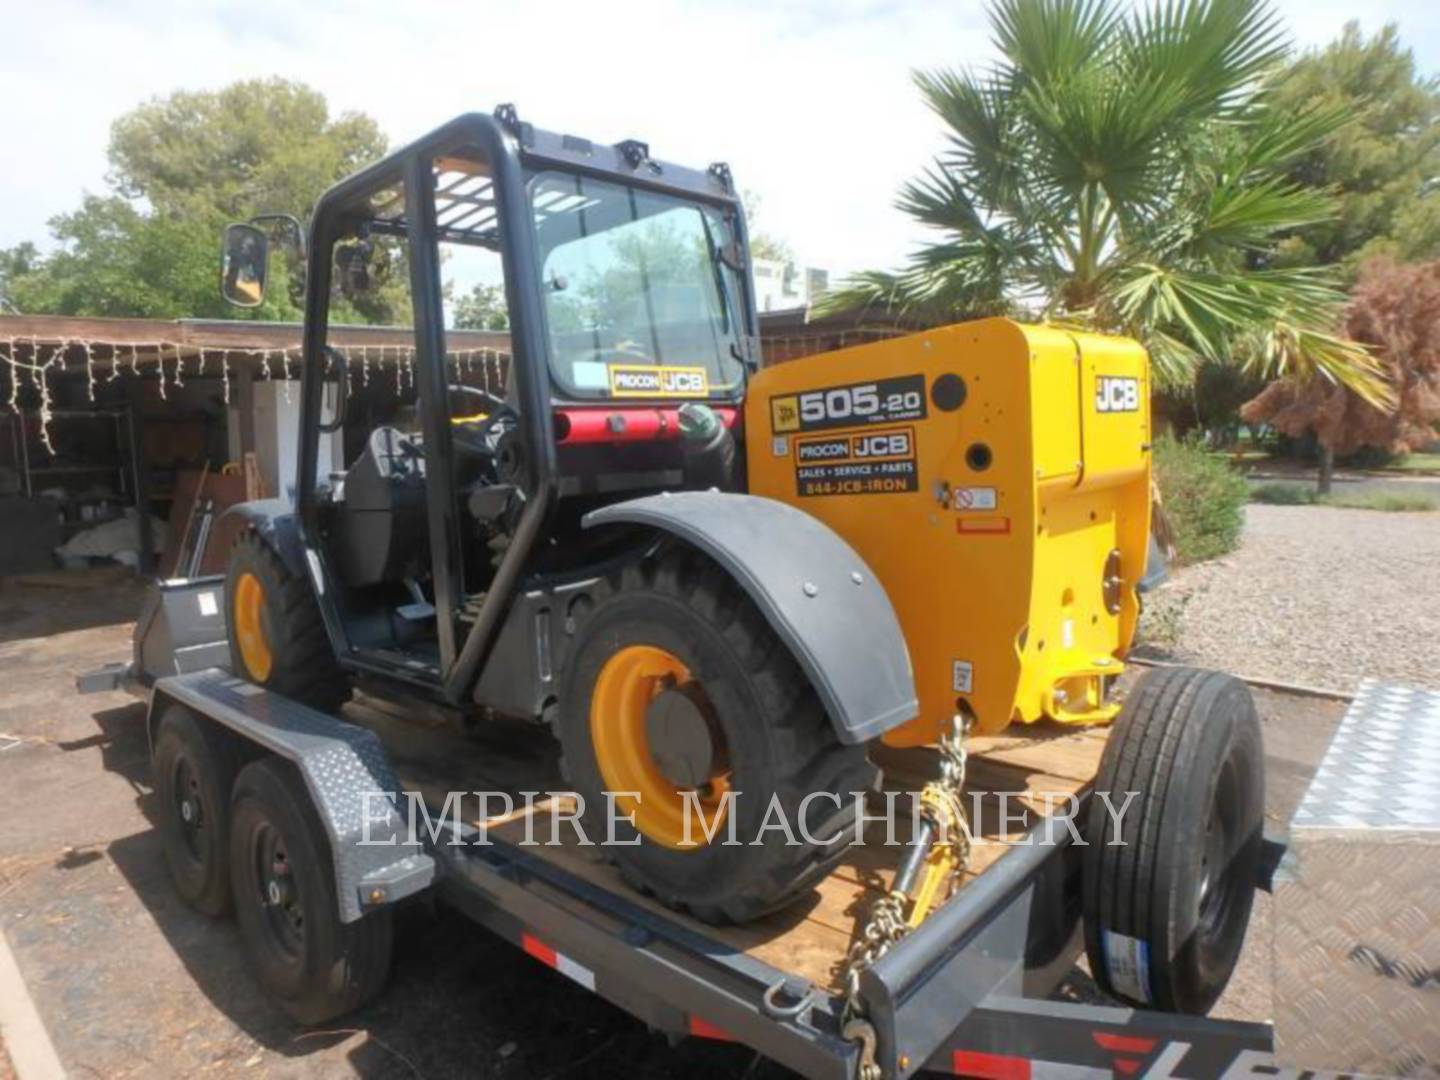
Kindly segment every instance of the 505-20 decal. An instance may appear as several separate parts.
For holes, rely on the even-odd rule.
[[[812,390],[771,398],[772,428],[776,434],[819,430],[923,419],[927,415],[924,376],[917,374]]]

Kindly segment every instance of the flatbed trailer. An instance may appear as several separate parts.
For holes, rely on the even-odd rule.
[[[331,840],[342,919],[428,891],[555,969],[669,1036],[737,1040],[806,1076],[852,1078],[871,1061],[883,1076],[905,1077],[923,1070],[1005,1079],[1033,1074],[1214,1076],[1247,1074],[1270,1065],[1271,1027],[1051,998],[1079,954],[1079,850],[1064,818],[1083,805],[1106,738],[1101,729],[1016,730],[971,740],[968,785],[979,811],[971,860],[953,895],[863,974],[859,988],[874,1047],[842,1036],[846,1002],[840,978],[855,932],[903,858],[907,836],[858,847],[803,902],[756,922],[723,928],[698,922],[633,891],[594,846],[583,846],[563,817],[563,785],[545,741],[503,729],[487,739],[424,723],[381,698],[362,697],[336,715],[324,714],[214,668],[160,679],[153,687],[148,724],[178,705],[291,762],[300,770]],[[479,797],[446,805],[451,791],[506,793],[515,810],[481,817]],[[908,788],[907,768],[923,769],[923,755],[911,752],[890,763],[889,773]],[[405,791],[426,807],[411,840]],[[1031,813],[999,814],[1000,792],[1009,793]]]
[[[858,993],[871,1043],[845,1038],[846,1000],[841,977],[851,945],[908,849],[904,814],[891,841],[881,821],[806,898],[757,922],[717,928],[665,907],[630,887],[596,846],[583,846],[562,819],[557,844],[545,843],[565,798],[553,742],[535,725],[490,722],[464,732],[447,716],[364,692],[336,714],[322,713],[213,667],[225,659],[218,577],[158,583],[141,614],[133,660],[80,678],[81,691],[127,687],[150,701],[146,719],[152,750],[159,720],[173,707],[233,734],[251,755],[273,752],[297,768],[330,843],[340,921],[427,892],[668,1036],[736,1040],[808,1077],[907,1076],[924,1071],[1000,1079],[1117,1075],[1195,1078],[1346,1073],[1417,1075],[1440,1072],[1440,907],[1434,856],[1440,845],[1440,694],[1370,681],[1361,684],[1282,840],[1267,838],[1258,886],[1273,893],[1274,1015],[1272,1023],[1251,1023],[1065,1000],[1054,995],[1083,949],[1080,892],[1082,850],[1066,820],[1082,821],[1108,729],[1032,725],[968,740],[967,793],[976,844],[955,890],[922,923],[861,974]],[[930,750],[888,751],[886,796],[920,789],[934,767]],[[484,812],[475,792],[495,792],[502,806]],[[427,810],[413,830],[408,819],[411,806]],[[1000,793],[1011,793],[1010,817],[1001,813]],[[451,792],[473,793],[447,807]]]

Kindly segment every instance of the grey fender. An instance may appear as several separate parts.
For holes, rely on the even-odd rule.
[[[308,707],[215,668],[161,678],[155,684],[146,721],[152,752],[161,719],[169,705],[180,704],[197,716],[231,731],[240,740],[286,759],[299,771],[330,843],[329,853],[336,880],[338,911],[341,922],[352,923],[372,908],[396,902],[429,886],[435,878],[436,866],[413,828],[412,810],[379,738],[369,730]]]
[[[814,685],[842,743],[853,744],[867,741],[913,718],[919,711],[912,670],[900,623],[883,587],[865,562],[845,541],[821,521],[783,502],[755,496],[711,491],[667,493],[613,504],[585,515],[585,527],[619,524],[647,526],[674,535],[716,560],[750,596]]]
[[[283,497],[239,503],[224,511],[216,522],[215,535],[222,535],[220,527],[238,519],[242,528],[253,528],[268,545],[278,554],[288,570],[297,577],[309,580],[304,549],[293,505]]]

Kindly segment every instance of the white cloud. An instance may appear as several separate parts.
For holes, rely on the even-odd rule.
[[[895,190],[942,146],[940,125],[922,106],[908,78],[914,68],[981,63],[991,55],[984,9],[979,2],[844,0],[783,4],[749,0],[658,0],[605,4],[553,0],[531,4],[255,0],[243,5],[211,5],[173,0],[6,2],[0,10],[8,37],[0,91],[5,107],[5,167],[0,174],[0,246],[46,238],[45,220],[76,205],[83,191],[103,190],[109,124],[137,103],[177,88],[217,87],[238,78],[277,74],[317,86],[336,110],[362,110],[375,116],[398,144],[460,113],[511,100],[538,125],[602,140],[645,138],[657,156],[691,165],[729,160],[741,185],[762,195],[761,226],[786,238],[805,261],[839,271],[894,263],[924,234],[891,207]],[[1393,18],[1426,71],[1440,67],[1440,12],[1395,0],[1375,0],[1362,18],[1370,30]],[[1285,0],[1280,6],[1302,46],[1332,39],[1355,10],[1342,0]]]

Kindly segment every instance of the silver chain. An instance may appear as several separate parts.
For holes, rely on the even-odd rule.
[[[874,1031],[865,1019],[864,1003],[860,994],[860,977],[910,931],[906,913],[907,894],[892,890],[875,903],[848,954],[842,976],[846,999],[842,1028],[847,1036],[861,1040],[863,1051],[857,1080],[881,1080],[881,1069],[874,1059]],[[966,774],[967,754],[964,743],[969,729],[968,719],[957,714],[952,719],[951,731],[939,739],[940,778],[925,788],[921,800],[936,808],[948,821],[940,822],[938,843],[948,843],[954,847],[955,875],[964,869],[970,855],[970,836],[966,824],[962,791]]]

